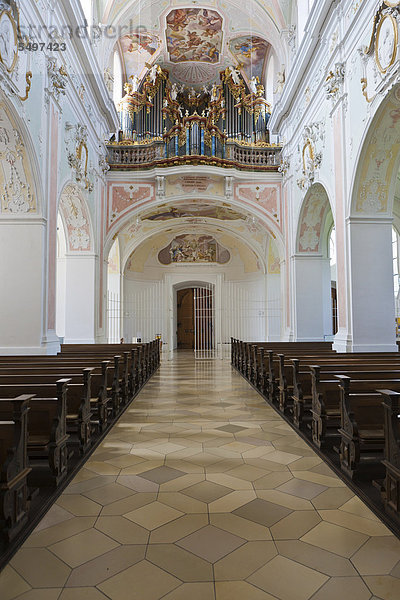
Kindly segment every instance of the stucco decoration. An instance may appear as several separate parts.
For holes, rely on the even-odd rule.
[[[281,200],[280,185],[275,184],[251,183],[235,184],[235,195],[237,199],[248,203],[249,201],[256,204],[272,218],[272,219],[281,229]]]
[[[308,192],[304,201],[300,216],[298,228],[298,238],[297,251],[301,253],[316,253],[321,252],[321,236],[324,226],[326,217],[330,208],[329,201],[325,190],[321,184],[315,184]]]
[[[397,52],[398,26],[396,20],[392,15],[387,14],[382,16],[377,28],[375,44],[375,58],[378,68],[381,73],[385,73],[395,62]]]
[[[399,132],[400,122],[400,86],[397,85],[375,119],[370,132],[365,142],[360,161],[356,188],[353,203],[353,209],[356,213],[366,215],[384,215],[391,211],[389,204],[390,187],[394,174],[398,168],[400,145],[400,136]]]
[[[303,190],[307,190],[314,183],[316,172],[320,167],[322,160],[322,150],[324,146],[325,136],[325,125],[322,121],[312,123],[304,127],[303,134],[303,144],[301,149],[300,164],[302,175],[297,181],[298,187]]]
[[[81,189],[75,185],[67,185],[60,198],[60,210],[66,230],[68,249],[71,252],[88,252],[92,250],[91,234],[90,225],[90,220],[85,200],[83,199]]]
[[[108,195],[107,220],[107,231],[124,216],[132,210],[155,199],[155,185],[152,183],[142,183],[136,182],[131,184],[127,183],[115,184],[109,186]]]
[[[37,213],[37,204],[35,196],[32,190],[33,185],[27,151],[20,132],[14,120],[4,104],[0,104],[0,178],[1,212],[7,214],[18,214]]]

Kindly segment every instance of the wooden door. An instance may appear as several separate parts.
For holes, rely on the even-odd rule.
[[[194,288],[188,288],[186,289],[178,290],[177,295],[177,345],[178,349],[194,349]]]

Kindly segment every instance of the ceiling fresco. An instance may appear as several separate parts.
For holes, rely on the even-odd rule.
[[[197,205],[191,201],[186,203],[180,203],[175,206],[168,206],[161,207],[141,216],[141,220],[158,221],[163,221],[180,218],[189,217],[195,217],[210,218],[224,220],[231,220],[246,219],[244,215],[224,206],[220,206],[202,201],[201,204]]]
[[[176,237],[164,248],[158,253],[158,259],[161,264],[166,265],[174,263],[213,263],[226,264],[230,259],[230,255],[229,251],[218,243],[215,238],[209,235],[184,234]]]
[[[166,39],[169,58],[171,62],[176,63],[192,61],[197,62],[204,62],[213,64],[219,62],[221,53],[223,36],[222,25],[222,16],[213,10],[198,8],[182,8],[173,10],[166,16]]]
[[[242,36],[232,39],[229,43],[229,48],[234,57],[236,58],[238,65],[243,73],[244,72],[249,80],[254,76],[258,77],[261,82],[263,74],[266,56],[270,45],[267,41],[257,36]]]
[[[120,45],[125,65],[125,70],[126,74],[137,74],[140,79],[147,71],[146,63],[149,64],[158,58],[162,45],[162,41],[157,35],[146,32],[137,32],[125,36],[120,39]]]

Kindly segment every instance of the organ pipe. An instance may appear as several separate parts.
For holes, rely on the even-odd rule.
[[[168,72],[155,65],[150,70],[146,78],[141,82],[133,75],[132,82],[125,85],[126,94],[121,101],[119,107],[120,127],[122,131],[122,143],[147,144],[159,141],[163,143],[165,158],[182,155],[203,155],[224,157],[226,144],[232,142],[248,145],[264,145],[269,143],[269,134],[267,126],[271,108],[264,96],[264,88],[253,78],[247,84],[237,70],[229,67],[220,74],[221,85],[214,84],[211,89],[204,88],[201,92],[171,83]]]

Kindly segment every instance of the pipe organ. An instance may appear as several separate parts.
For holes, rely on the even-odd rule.
[[[264,88],[254,76],[247,85],[237,69],[230,67],[220,73],[220,85],[203,86],[200,91],[193,87],[189,88],[170,81],[168,72],[157,65],[153,65],[141,83],[135,75],[125,86],[126,94],[119,104],[120,128],[118,142],[125,145],[148,144],[155,143],[162,144],[164,159],[176,157],[198,156],[215,157],[221,159],[229,158],[229,145],[233,143],[245,146],[264,147],[269,145],[269,134],[267,127],[271,107],[264,97]]]

